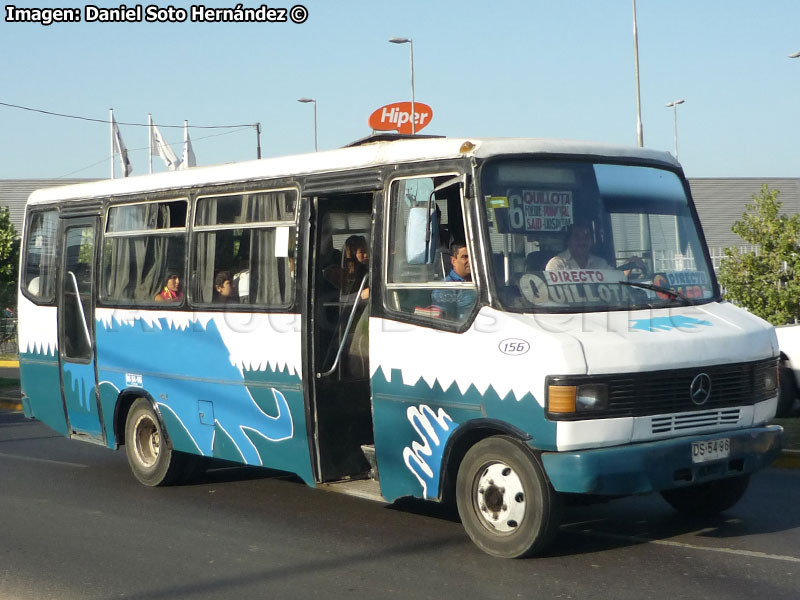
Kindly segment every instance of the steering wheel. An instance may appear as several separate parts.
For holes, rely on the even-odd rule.
[[[650,275],[650,271],[646,262],[642,260],[643,261],[630,261],[618,266],[617,269],[626,273],[628,280],[640,280],[648,278]]]

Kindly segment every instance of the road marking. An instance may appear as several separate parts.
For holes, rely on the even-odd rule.
[[[28,461],[52,464],[74,467],[79,468],[87,468],[88,465],[63,461],[60,461],[45,459],[16,455],[12,454],[0,453],[0,457],[6,458],[10,458]]]
[[[574,530],[568,530],[584,535],[592,537],[601,537],[620,540],[676,547],[688,549],[730,554],[749,557],[800,563],[800,557],[770,554],[754,551],[731,549],[733,548],[721,548],[702,546],[667,540],[659,540],[637,536],[630,536],[615,534]]]

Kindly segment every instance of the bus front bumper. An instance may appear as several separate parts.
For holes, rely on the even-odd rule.
[[[780,453],[783,428],[776,425],[764,426],[697,436],[674,438],[615,447],[564,452],[543,452],[540,458],[554,489],[558,492],[618,496],[647,493],[755,472],[769,465]],[[693,462],[693,443],[725,439],[730,439],[730,451],[727,458],[703,462]]]

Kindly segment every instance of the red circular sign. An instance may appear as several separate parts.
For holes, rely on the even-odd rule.
[[[412,134],[411,113],[411,102],[398,102],[383,106],[374,111],[368,118],[368,124],[373,130],[386,131],[395,130],[402,134]],[[429,124],[433,115],[432,107],[420,102],[415,102],[414,106],[415,120],[415,132],[418,132]]]

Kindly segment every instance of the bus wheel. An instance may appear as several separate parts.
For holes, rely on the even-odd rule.
[[[456,486],[457,507],[465,530],[476,545],[490,555],[506,558],[524,557],[541,551],[547,546],[558,531],[560,507],[558,496],[552,488],[537,458],[525,444],[506,436],[497,436],[484,439],[473,446],[466,454],[459,468]]]
[[[726,510],[736,504],[744,494],[749,484],[749,475],[742,475],[736,477],[718,480],[691,486],[662,491],[661,495],[673,508],[684,513],[697,516],[712,516]]]
[[[133,403],[127,417],[125,432],[126,453],[130,467],[135,477],[142,483],[149,486],[169,485],[177,481],[182,469],[180,454],[173,451],[166,439],[160,419],[147,399],[139,398]]]

